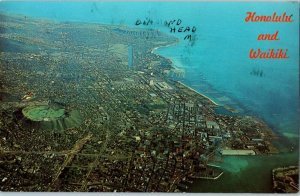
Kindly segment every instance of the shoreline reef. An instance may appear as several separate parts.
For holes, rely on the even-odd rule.
[[[160,46],[156,47],[151,50],[151,53],[154,54],[161,56],[161,57],[167,59],[170,63],[171,61],[171,65],[170,66],[174,69],[178,69],[175,65],[173,60],[170,58],[163,56],[160,54],[154,53],[154,51],[160,48],[170,47],[171,46],[176,45],[180,42],[177,40],[176,42],[162,46]],[[176,82],[190,90],[203,97],[207,99],[216,106],[220,106],[220,104],[219,104],[211,98],[202,93],[201,93],[189,86],[180,81],[176,81]]]
[[[221,106],[209,97],[199,92],[191,87],[190,87],[182,82],[180,81],[178,81],[176,82],[183,86],[194,92],[203,97],[207,99],[216,106]]]

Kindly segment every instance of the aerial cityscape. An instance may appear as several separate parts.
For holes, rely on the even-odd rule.
[[[38,19],[20,15],[1,14],[0,33],[0,78],[0,191],[31,191],[128,192],[191,192],[190,187],[197,181],[219,181],[226,172],[219,164],[226,156],[275,156],[281,151],[276,144],[280,136],[260,117],[241,114],[233,108],[225,105],[226,115],[215,111],[221,105],[171,76],[183,74],[173,64],[171,60],[154,52],[156,48],[174,45],[182,40],[159,30],[108,24],[100,24],[73,22],[59,22],[43,19]],[[298,165],[286,165],[269,172],[273,188],[272,192],[298,192]],[[264,72],[255,70],[250,73],[263,76]],[[294,146],[289,146],[290,151],[294,150]]]

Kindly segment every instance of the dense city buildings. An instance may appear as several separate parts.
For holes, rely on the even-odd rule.
[[[277,137],[262,120],[254,117],[238,115],[224,115],[214,112],[218,104],[169,76],[177,72],[170,60],[153,53],[154,48],[176,43],[178,40],[157,30],[128,28],[123,26],[69,23],[57,23],[15,16],[1,15],[1,48],[0,93],[1,97],[0,116],[0,191],[96,191],[173,192],[186,191],[188,184],[199,178],[216,180],[223,175],[222,169],[209,163],[228,155],[255,155],[276,153],[277,149],[271,143]]]

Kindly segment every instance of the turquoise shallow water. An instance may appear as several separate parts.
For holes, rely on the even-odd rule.
[[[294,152],[275,155],[265,156],[247,156],[243,157],[239,156],[230,156],[225,158],[223,163],[219,164],[224,170],[224,173],[219,180],[201,180],[197,181],[191,186],[190,191],[193,192],[249,192],[264,193],[268,193],[272,192],[272,178],[271,174],[272,168],[280,167],[290,165],[298,165],[297,157],[299,152]]]
[[[0,11],[22,14],[38,18],[45,18],[58,21],[76,21],[134,26],[137,19],[151,18],[155,24],[142,28],[157,28],[169,34],[169,29],[162,25],[164,20],[181,19],[183,26],[195,26],[198,30],[192,35],[197,39],[192,45],[188,42],[183,40],[184,34],[171,34],[181,39],[178,45],[158,49],[155,52],[173,60],[174,65],[185,71],[185,77],[180,79],[186,84],[210,97],[218,103],[236,108],[243,114],[259,116],[263,119],[277,132],[284,136],[277,144],[285,152],[278,155],[267,156],[225,157],[223,163],[219,163],[226,171],[219,181],[198,181],[192,185],[191,191],[200,192],[271,192],[271,171],[274,167],[298,164],[298,151],[287,153],[292,144],[297,150],[299,125],[299,17],[299,3],[261,3],[257,2],[237,3],[232,2],[196,3],[166,3],[160,2],[150,3],[90,2],[65,2],[61,3],[53,2],[0,2]],[[283,23],[245,23],[244,19],[247,11],[254,11],[261,14],[272,15],[275,11],[279,14],[285,12],[294,16],[294,22],[289,24]],[[247,58],[250,48],[266,49],[273,48],[288,48],[290,58],[283,60],[255,60]],[[256,41],[259,33],[275,33],[278,29],[280,41]],[[258,77],[250,73],[254,70],[263,70],[263,77]]]
[[[215,48],[208,52],[206,48],[210,48],[213,40],[202,40],[201,45],[188,49],[183,43],[174,47],[164,48],[155,51],[159,54],[171,58],[176,66],[185,71],[185,78],[180,79],[185,83],[198,91],[207,95],[217,102],[222,105],[229,105],[248,115],[255,115],[264,119],[276,130],[282,130],[286,127],[285,131],[297,133],[299,125],[298,120],[299,119],[298,84],[298,57],[294,55],[294,59],[284,60],[251,60],[247,58],[248,49],[252,47],[251,43],[245,37],[244,40],[229,40],[238,42],[245,43],[235,51],[234,59],[229,59],[225,56],[232,55],[230,51],[227,47],[234,47],[231,45],[227,45],[221,41]],[[259,77],[250,74],[253,69],[260,69],[264,71],[264,77]],[[229,52],[224,52],[224,56],[217,54],[211,55],[215,50],[220,51],[222,49]],[[286,42],[279,47],[287,47]],[[213,41],[218,42],[219,38]],[[272,44],[268,47],[272,48]],[[263,44],[268,46],[268,43]],[[254,32],[252,36],[256,35]],[[188,55],[190,51],[191,55]]]
[[[249,33],[249,35],[236,38],[209,32],[200,40],[199,44],[192,49],[187,47],[182,43],[174,47],[157,49],[157,53],[172,59],[175,65],[186,72],[185,78],[180,79],[185,83],[198,91],[207,95],[217,102],[222,105],[229,105],[234,108],[239,110],[241,114],[258,116],[263,119],[271,126],[273,130],[285,137],[275,142],[276,146],[284,152],[277,155],[267,156],[232,156],[224,157],[223,163],[215,163],[224,169],[224,174],[220,179],[215,181],[203,180],[196,181],[190,188],[190,192],[246,192],[267,193],[272,192],[272,183],[271,172],[273,168],[291,165],[299,165],[298,161],[299,153],[298,148],[299,136],[298,132],[299,128],[298,81],[298,56],[286,61],[270,60],[251,61],[247,57],[247,50],[257,43],[249,38],[253,37],[261,31],[260,29]],[[294,41],[289,39],[277,45],[273,43],[263,43],[263,47],[291,47]],[[250,74],[252,68],[264,70],[264,77],[256,77]],[[237,29],[229,25],[233,34],[242,29],[251,31],[251,29],[241,24],[241,29]],[[288,152],[293,145],[294,152]],[[191,55],[188,57],[181,55],[186,53]],[[218,112],[226,113],[223,108]],[[287,29],[287,34],[294,32],[290,29],[290,33]],[[243,22],[236,22],[239,24]]]

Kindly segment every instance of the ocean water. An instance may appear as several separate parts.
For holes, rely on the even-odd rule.
[[[177,66],[185,70],[186,76],[182,80],[187,84],[199,91],[210,96],[217,102],[224,105],[228,104],[239,109],[243,113],[257,115],[264,119],[274,128],[278,130],[284,129],[288,132],[298,132],[299,110],[299,58],[298,54],[299,50],[299,19],[295,17],[295,22],[290,24],[278,23],[246,23],[244,20],[247,11],[255,11],[262,14],[270,15],[274,12],[281,13],[286,12],[295,16],[299,16],[299,6],[287,3],[286,4],[274,3],[270,6],[262,6],[259,4],[240,4],[238,8],[229,3],[223,6],[217,7],[213,5],[205,6],[200,6],[198,18],[199,24],[199,32],[197,32],[198,39],[196,44],[192,47],[187,47],[185,43],[181,43],[177,47],[163,48],[157,51],[160,54],[172,58]],[[256,60],[247,57],[251,48],[272,49],[288,49],[290,58],[285,60],[274,59]],[[278,29],[280,41],[257,41],[256,39],[259,33],[275,33]],[[250,73],[254,70],[260,70],[264,73],[261,78]]]
[[[287,138],[282,145],[286,153],[271,156],[245,157],[226,157],[221,165],[226,171],[219,181],[198,181],[191,187],[191,191],[210,192],[271,192],[271,176],[270,172],[272,168],[285,165],[298,164],[298,151],[287,152],[290,145],[296,145],[297,150],[299,125],[299,11],[299,3],[294,3],[230,2],[209,2],[194,3],[176,2],[172,3],[162,2],[147,3],[135,2],[128,3],[110,2],[0,2],[0,11],[59,21],[74,21],[123,25],[144,28],[156,28],[179,38],[180,42],[176,45],[157,49],[156,53],[171,59],[176,67],[184,71],[185,76],[178,79],[196,90],[210,97],[221,105],[227,105],[238,110],[241,114],[258,116],[266,121],[274,130]],[[289,15],[293,15],[294,23],[249,23],[243,22],[248,11],[255,12],[259,15],[272,15],[275,11],[279,15],[285,12]],[[249,52],[251,48],[264,50],[271,49],[288,49],[288,59],[248,59]],[[185,33],[170,33],[170,29],[164,25],[164,21],[177,20],[182,20],[180,27],[195,26],[197,30],[192,34],[194,41],[190,42],[184,39]],[[280,41],[257,41],[258,33],[275,33],[278,29]],[[138,19],[142,20],[149,19],[153,21],[153,25],[134,25]],[[262,71],[262,77],[251,74],[255,70]],[[249,179],[258,185],[252,185],[243,179]]]
[[[75,21],[135,26],[136,20],[152,19],[153,24],[148,26],[140,25],[139,28],[157,28],[169,34],[170,29],[163,25],[164,21],[181,19],[181,26],[195,26],[197,29],[193,36],[196,40],[193,45],[182,38],[188,34],[180,33],[170,33],[180,38],[179,45],[158,49],[156,52],[173,60],[175,66],[182,68],[185,72],[185,78],[180,79],[198,91],[208,95],[220,104],[229,104],[248,114],[252,113],[263,118],[276,129],[285,128],[287,132],[298,133],[299,105],[299,32],[299,3],[261,3],[207,2],[195,3],[175,2],[171,3],[163,2],[148,3],[138,2],[126,3],[112,2],[1,2],[0,10],[9,13],[16,13],[39,18],[44,18],[59,21]],[[249,11],[262,15],[272,15],[275,11],[279,15],[285,12],[289,15],[293,14],[294,23],[247,23],[243,21]],[[282,60],[257,60],[249,59],[248,55],[251,48],[272,49],[288,49],[289,58]],[[275,33],[278,29],[280,41],[256,41],[259,33]],[[263,71],[263,78],[250,74],[254,69]]]

